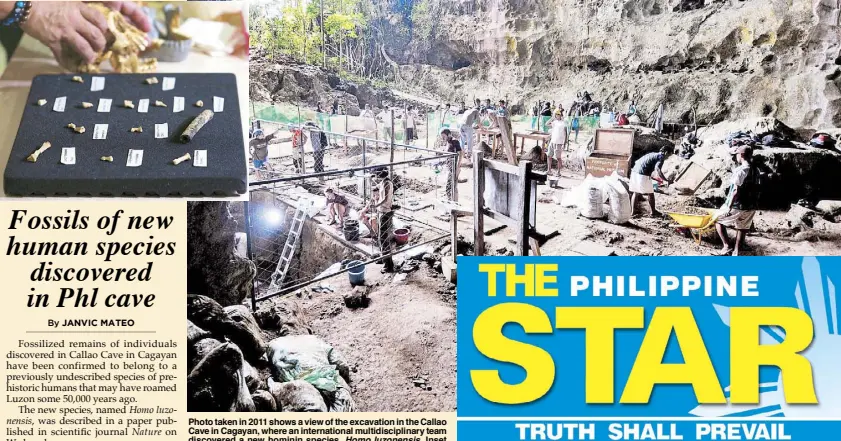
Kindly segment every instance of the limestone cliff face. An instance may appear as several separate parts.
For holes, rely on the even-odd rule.
[[[728,118],[773,116],[802,131],[841,126],[841,0],[438,0],[423,0],[436,5],[440,18],[438,32],[430,39],[395,39],[387,42],[387,53],[401,65],[402,81],[433,91],[441,98],[462,99],[507,97],[511,102],[528,104],[542,98],[570,103],[578,91],[587,90],[608,105],[626,109],[630,99],[636,99],[644,113],[652,112],[660,102],[665,102],[668,119],[688,118],[690,108],[696,107],[700,121],[718,121]],[[404,0],[383,0],[396,10]]]

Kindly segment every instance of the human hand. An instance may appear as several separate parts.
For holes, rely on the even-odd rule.
[[[33,2],[29,18],[22,26],[22,30],[50,48],[59,64],[68,68],[74,68],[83,62],[89,63],[95,60],[97,53],[105,49],[107,25],[105,19],[101,13],[81,2]]]
[[[106,1],[101,4],[115,11],[119,12],[129,20],[133,24],[143,32],[147,32],[151,31],[151,23],[149,18],[137,3],[129,1]]]

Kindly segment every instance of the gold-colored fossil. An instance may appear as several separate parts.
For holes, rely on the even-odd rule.
[[[102,156],[100,159],[105,162],[113,162],[113,156]]]
[[[88,102],[82,102],[82,108],[87,109],[93,107],[93,104]]]
[[[45,99],[39,99],[37,102],[38,105],[41,106],[45,105],[47,102],[47,100]]]
[[[26,158],[27,161],[32,162],[36,162],[39,156],[45,151],[51,147],[51,143],[49,142],[44,142],[41,147],[40,147]]]
[[[154,84],[158,84],[158,79],[155,77],[150,77],[145,80],[146,84],[152,85]]]
[[[127,108],[134,109],[135,107],[134,103],[130,100],[124,100],[124,107]]]
[[[155,106],[162,107],[167,107],[167,105],[163,102],[159,100],[156,100],[154,104]]]
[[[198,100],[195,104],[195,106],[200,108],[203,107],[204,104],[202,100]]]
[[[173,165],[177,165],[185,161],[187,161],[191,159],[191,155],[188,153],[186,154],[173,160],[172,163]]]
[[[77,126],[79,127],[75,127],[74,130],[75,132],[81,134],[85,133],[86,130],[84,126]]]
[[[140,58],[139,54],[148,49],[159,47],[163,41],[156,40],[152,42],[148,42],[146,34],[133,25],[119,12],[111,9],[101,4],[91,3],[90,6],[96,9],[105,16],[108,29],[108,43],[104,52],[99,54],[92,64],[80,64],[78,71],[84,73],[98,73],[102,62],[109,60],[114,72],[123,73],[139,73],[154,72],[157,68],[157,58]]]
[[[78,76],[73,76],[72,79],[73,82],[84,83],[84,81],[82,77]]]
[[[74,123],[70,123],[66,126],[71,129],[76,129],[76,125]]]
[[[134,127],[129,130],[133,133],[141,133],[143,132],[142,127]]]

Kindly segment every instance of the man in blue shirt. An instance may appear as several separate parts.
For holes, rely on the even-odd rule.
[[[671,149],[667,147],[662,147],[659,152],[648,153],[637,160],[631,172],[629,189],[631,193],[631,207],[633,216],[639,196],[643,195],[647,196],[648,201],[652,217],[658,217],[662,215],[655,208],[654,188],[651,179],[656,174],[655,180],[666,180],[661,170],[662,165],[664,161],[671,153]]]

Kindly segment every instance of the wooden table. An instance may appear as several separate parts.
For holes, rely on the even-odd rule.
[[[516,150],[518,137],[522,140],[520,144],[520,152],[521,156],[524,152],[525,143],[527,139],[532,140],[536,140],[543,148],[543,152],[546,152],[551,135],[547,133],[543,132],[516,132],[513,134],[514,140],[514,147]]]
[[[3,105],[0,115],[0,169],[5,170],[18,129],[27,100],[32,80],[36,75],[67,73],[58,64],[48,48],[30,36],[25,35],[10,60],[0,80],[0,101]],[[179,63],[159,62],[157,73],[234,73],[236,76],[241,114],[244,130],[244,145],[247,146],[247,127],[249,103],[248,66],[247,59],[233,56],[210,56],[193,51],[186,60]],[[204,199],[231,200],[247,200],[248,193],[242,195],[223,198],[217,197]],[[2,181],[0,179],[0,197],[6,197]],[[110,66],[107,62],[103,66],[103,72],[110,72]]]

